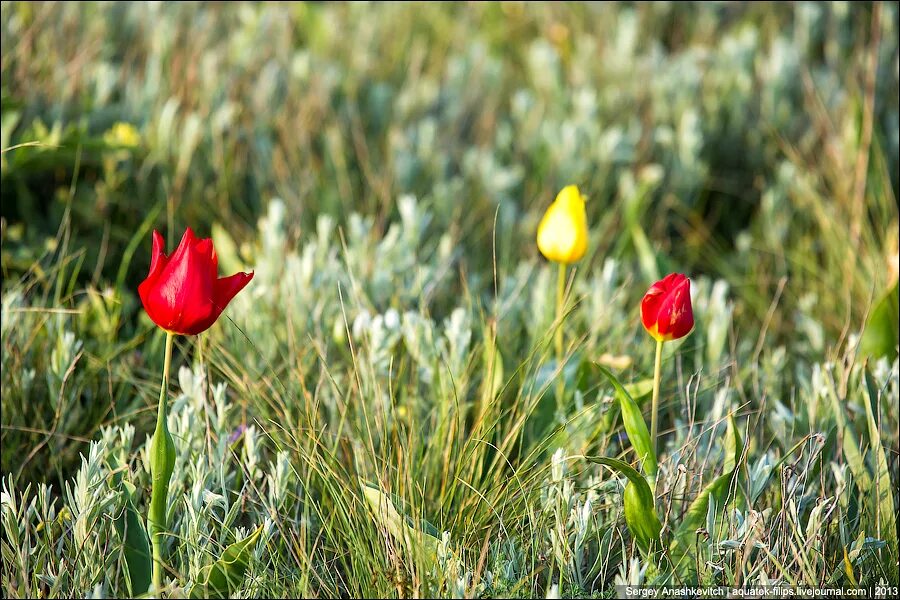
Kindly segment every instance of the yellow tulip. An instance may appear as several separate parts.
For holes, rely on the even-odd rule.
[[[547,210],[538,227],[537,236],[537,244],[542,254],[550,261],[565,264],[571,264],[580,260],[586,253],[588,232],[584,198],[576,185],[570,185],[563,188]]]

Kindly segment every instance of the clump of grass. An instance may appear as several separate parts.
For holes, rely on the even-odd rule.
[[[135,510],[143,515],[149,496],[148,448],[164,340],[142,312],[134,290],[148,265],[149,229],[206,228],[214,238],[223,272],[253,267],[257,276],[208,334],[176,343],[170,424],[179,454],[171,485],[166,594],[190,594],[225,548],[259,531],[233,594],[247,596],[604,596],[618,583],[654,583],[672,577],[667,559],[648,560],[624,526],[620,479],[584,457],[603,455],[633,462],[611,386],[593,363],[610,366],[647,411],[654,363],[639,324],[637,304],[648,284],[673,267],[692,275],[697,329],[663,354],[659,499],[664,534],[678,526],[705,485],[725,471],[725,420],[734,414],[744,447],[742,472],[696,530],[688,577],[702,583],[845,585],[897,583],[897,547],[890,520],[898,503],[898,366],[896,351],[865,359],[858,340],[875,302],[896,279],[897,179],[897,6],[799,4],[771,9],[715,6],[449,5],[139,5],[3,3],[2,9],[2,431],[2,589],[9,597],[130,594],[125,482],[135,485]],[[586,193],[592,245],[569,279],[562,362],[556,359],[553,272],[532,244],[540,213],[560,186],[573,181]],[[555,394],[561,378],[565,392],[562,415]]]

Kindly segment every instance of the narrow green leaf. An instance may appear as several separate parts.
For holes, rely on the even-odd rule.
[[[842,450],[848,466],[859,490],[870,490],[873,486],[872,478],[867,468],[860,444],[853,429],[848,426],[843,406],[838,396],[833,382],[829,380],[828,395],[831,401],[833,415],[835,419]]]
[[[114,522],[117,531],[123,540],[123,549],[127,568],[131,595],[136,596],[144,594],[150,587],[152,571],[152,559],[148,536],[141,516],[136,509],[134,502],[135,487],[129,482],[123,481],[121,494],[122,498],[123,510]]]
[[[644,404],[651,398],[653,383],[652,377],[623,385],[623,387],[626,391],[638,405]],[[619,401],[613,403],[605,410],[597,423],[597,432],[606,432],[611,431],[620,414]],[[591,367],[592,371],[598,366],[593,363],[586,363]]]
[[[228,546],[216,562],[203,568],[199,580],[192,586],[190,594],[190,598],[225,598],[231,595],[233,591],[239,588],[243,581],[249,562],[251,553],[262,531],[261,525],[251,534],[245,538]]]
[[[159,201],[147,211],[146,216],[130,240],[123,253],[116,279],[116,285],[114,289],[123,289],[125,278],[129,270],[132,257],[151,230],[156,219],[165,206],[165,202]]]
[[[862,355],[877,358],[886,356],[893,357],[897,355],[898,341],[898,328],[900,328],[900,291],[898,291],[898,282],[894,281],[893,288],[889,288],[875,305],[866,324],[860,343],[860,350]]]
[[[847,548],[845,545],[843,548],[843,562],[844,572],[848,580],[852,586],[857,586],[859,585],[854,573],[853,569],[853,565],[849,559]]]
[[[898,553],[897,527],[892,494],[895,487],[891,484],[890,471],[873,405],[877,408],[879,404],[879,394],[878,389],[867,367],[864,375],[869,398],[863,401],[865,407],[872,463],[875,467],[873,494],[874,511],[876,518],[876,530],[881,539],[887,544],[888,551],[884,559],[888,572],[896,568]]]
[[[427,558],[432,562],[436,560],[438,547],[440,543],[437,530],[425,521],[421,521],[421,528],[414,527],[411,518],[400,513],[389,495],[384,493],[378,488],[360,479],[364,497],[377,523],[386,530],[393,538],[404,543],[410,548],[423,547],[426,551]]]
[[[742,459],[743,451],[743,441],[735,421],[733,413],[729,415],[726,427],[725,448],[725,454],[723,468],[724,473],[732,473],[739,467]]]
[[[649,431],[639,407],[628,392],[611,371],[601,365],[596,365],[599,369],[613,385],[621,408],[625,431],[641,462],[641,466],[648,477],[655,478],[657,473],[657,461]]]
[[[503,358],[499,349],[496,344],[496,339],[493,333],[487,333],[491,337],[485,344],[483,348],[484,372],[486,376],[484,387],[484,402],[490,402],[495,399],[502,389],[505,381],[504,377]]]
[[[626,523],[639,548],[646,554],[653,553],[659,546],[660,534],[662,527],[655,510],[653,494],[645,478],[635,469],[621,460],[604,457],[586,457],[589,461],[609,467],[619,472],[628,479],[623,496]]]

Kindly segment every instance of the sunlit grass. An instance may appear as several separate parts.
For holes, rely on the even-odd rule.
[[[147,455],[159,390],[164,337],[143,312],[135,290],[149,263],[149,232],[156,226],[171,242],[189,225],[215,242],[222,274],[254,269],[254,279],[207,334],[176,339],[170,389],[170,425],[179,454],[170,490],[167,595],[186,594],[226,546],[263,527],[236,594],[242,597],[613,596],[616,583],[673,582],[670,556],[649,559],[638,550],[623,520],[622,479],[587,458],[606,455],[637,465],[611,387],[594,363],[611,368],[649,418],[654,356],[637,308],[649,284],[671,271],[691,276],[696,329],[663,351],[657,511],[668,536],[705,485],[724,472],[726,419],[734,414],[746,450],[740,477],[695,536],[689,580],[713,584],[869,585],[898,582],[896,541],[884,517],[898,502],[898,364],[895,352],[866,358],[856,345],[874,304],[897,278],[897,6],[800,3],[782,6],[517,4],[2,4],[2,18],[2,524],[0,585],[8,597],[124,596],[130,593],[122,540],[113,523],[126,509],[118,475],[136,485],[141,515],[150,497]],[[542,259],[534,242],[541,214],[562,186],[573,182],[587,197],[589,249],[566,273],[565,319],[556,314],[556,267]],[[373,509],[371,497],[389,498],[401,521]],[[859,196],[859,153],[869,153]],[[872,137],[865,145],[865,113],[871,115]],[[866,87],[873,59],[877,86]],[[561,361],[554,339],[563,326]]]

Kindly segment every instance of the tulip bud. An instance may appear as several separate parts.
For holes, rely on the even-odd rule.
[[[641,317],[643,325],[650,335],[658,341],[669,341],[681,338],[690,333],[694,324],[690,293],[690,280],[683,274],[673,273],[652,285],[643,298],[641,305]]]
[[[540,251],[548,260],[559,263],[569,264],[579,261],[584,255],[587,248],[588,231],[584,199],[576,185],[570,185],[563,188],[547,210],[538,227],[537,242]]]
[[[211,238],[198,240],[188,227],[177,249],[168,257],[163,252],[164,240],[157,231],[153,231],[151,267],[148,276],[138,287],[138,292],[144,307],[151,319],[159,326],[169,332],[185,335],[195,335],[208,329],[218,318],[223,310],[238,292],[246,286],[253,277],[253,273],[238,273],[226,278],[217,278],[218,266],[217,256]]]

